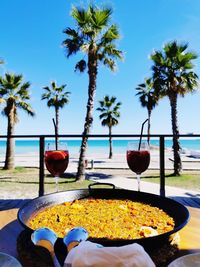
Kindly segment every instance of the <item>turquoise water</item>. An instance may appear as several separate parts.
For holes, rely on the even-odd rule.
[[[16,153],[26,153],[39,152],[39,141],[37,140],[22,140],[16,139],[15,142],[16,145],[15,149]],[[104,153],[105,151],[107,154],[109,144],[108,140],[103,139],[97,140],[92,139],[88,141],[88,152]],[[200,150],[200,139],[196,139],[194,138],[192,139],[180,139],[181,146],[182,148],[186,148],[190,150]],[[134,139],[125,139],[121,140],[117,139],[113,139],[113,151],[116,153],[121,153],[125,151],[126,151],[127,145],[129,141],[133,141],[134,143]],[[75,140],[62,140],[63,143],[64,141],[67,145],[68,149],[71,153],[75,153],[79,152],[81,142],[82,141],[77,139]],[[0,140],[0,154],[5,153],[6,145],[6,140]],[[165,140],[165,147],[170,148],[172,147],[172,141],[170,140]],[[153,139],[155,140],[151,140],[150,144],[154,146],[159,146],[159,140]],[[52,142],[52,140],[46,140],[45,146],[46,145]]]

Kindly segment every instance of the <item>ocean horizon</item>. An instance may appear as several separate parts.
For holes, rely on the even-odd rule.
[[[17,140],[16,138],[15,143],[15,153],[18,154],[23,154],[28,153],[39,152],[39,140],[31,139],[27,140],[23,139]],[[108,139],[90,139],[92,140],[88,140],[88,153],[92,152],[92,153],[96,152],[97,153],[107,153],[108,151],[109,143]],[[113,138],[113,152],[116,153],[123,153],[127,150],[128,142],[136,142],[136,140],[132,139],[118,139]],[[200,150],[200,139],[192,138],[194,139],[180,139],[180,144],[182,149],[193,150]],[[61,139],[59,140],[66,144],[69,151],[69,152],[74,153],[78,153],[80,148],[81,143],[81,139]],[[0,154],[4,154],[6,149],[6,140],[0,140]],[[159,147],[159,139],[151,139],[150,141],[150,145]],[[165,147],[167,148],[171,148],[172,146],[172,140],[165,140]],[[53,142],[53,139],[48,139],[46,140],[45,141],[45,146]]]

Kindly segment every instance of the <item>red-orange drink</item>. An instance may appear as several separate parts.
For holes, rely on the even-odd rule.
[[[67,168],[69,160],[69,152],[64,150],[51,150],[45,152],[45,162],[47,170],[54,176],[59,176],[63,174]]]
[[[150,154],[148,150],[128,150],[127,153],[127,162],[130,169],[137,174],[141,174],[143,172],[148,168],[150,161]]]

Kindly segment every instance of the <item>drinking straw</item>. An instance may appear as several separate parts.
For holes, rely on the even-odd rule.
[[[142,137],[144,124],[149,120],[147,118],[142,124],[140,137],[138,150],[140,150]]]
[[[58,135],[57,128],[54,118],[52,119],[53,121],[55,132],[55,147],[57,151],[58,149]]]

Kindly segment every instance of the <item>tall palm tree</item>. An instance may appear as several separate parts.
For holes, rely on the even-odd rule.
[[[100,107],[96,109],[102,113],[99,116],[102,126],[107,126],[109,130],[109,159],[111,159],[113,155],[112,146],[112,127],[118,124],[119,123],[118,118],[120,117],[120,113],[119,110],[121,106],[121,102],[117,102],[116,104],[116,97],[112,96],[113,97],[109,97],[107,94],[102,101],[99,101]]]
[[[177,115],[177,99],[179,95],[183,97],[188,93],[193,91],[197,89],[198,83],[198,76],[193,70],[194,65],[193,65],[192,61],[196,59],[197,55],[193,52],[186,51],[188,47],[188,44],[179,44],[175,41],[168,43],[164,45],[163,51],[156,51],[152,53],[151,58],[153,61],[153,68],[152,66],[153,73],[154,87],[160,95],[168,97],[170,102],[173,139],[174,166],[174,175],[179,175],[182,168],[182,165],[180,156],[180,152],[179,133]]]
[[[139,99],[142,106],[143,107],[147,108],[148,116],[148,144],[150,140],[150,135],[151,115],[152,111],[158,103],[158,96],[157,96],[153,87],[153,83],[151,78],[147,78],[149,79],[145,79],[144,83],[137,85],[139,86],[135,89],[139,92],[135,95],[139,96]]]
[[[98,63],[102,63],[114,71],[116,66],[114,61],[117,59],[122,59],[122,52],[116,48],[115,41],[120,38],[118,27],[114,24],[110,24],[112,9],[110,8],[100,8],[91,5],[86,9],[73,6],[71,15],[75,20],[77,29],[67,28],[63,31],[67,35],[67,39],[62,42],[65,48],[67,57],[77,53],[78,52],[82,52],[87,55],[87,58],[83,58],[76,64],[75,69],[81,72],[87,69],[89,79],[87,108],[81,145],[77,175],[77,180],[81,180],[85,179],[85,168],[84,164],[88,138],[88,136],[93,120],[93,114],[94,98],[96,90],[96,86],[98,69]]]
[[[0,97],[5,101],[5,106],[3,110],[3,114],[7,117],[8,121],[7,132],[7,136],[6,155],[4,169],[14,169],[14,138],[11,137],[14,133],[14,125],[19,121],[18,114],[18,109],[22,109],[29,115],[34,116],[34,112],[31,106],[28,102],[30,95],[29,91],[30,83],[28,82],[23,82],[23,75],[17,75],[9,73],[5,73],[5,77],[0,77]]]
[[[41,99],[44,100],[46,99],[47,101],[47,106],[49,107],[53,107],[55,110],[55,127],[56,145],[56,150],[57,148],[58,142],[59,126],[59,109],[64,107],[69,101],[69,96],[70,92],[64,91],[66,86],[66,85],[57,86],[55,81],[52,81],[51,83],[51,87],[50,87],[47,86],[42,88],[45,90],[45,93],[43,93]]]

